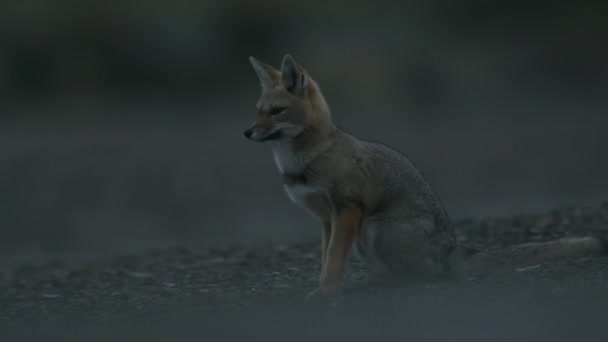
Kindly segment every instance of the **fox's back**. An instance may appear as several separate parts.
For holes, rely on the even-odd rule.
[[[321,161],[333,165],[332,171],[328,170],[333,184],[342,183],[341,188],[346,188],[354,197],[359,197],[369,214],[392,211],[403,217],[438,216],[447,221],[447,216],[431,187],[421,173],[407,157],[393,149],[382,144],[360,140],[340,130],[336,135],[333,148],[327,154],[326,159]]]

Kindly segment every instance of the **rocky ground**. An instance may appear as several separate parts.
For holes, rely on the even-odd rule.
[[[319,270],[319,241],[303,241],[298,243],[216,248],[181,246],[166,250],[152,250],[143,254],[112,258],[79,264],[53,263],[41,266],[24,266],[7,273],[0,280],[0,340],[146,340],[185,339],[208,340],[224,339],[237,340],[359,340],[393,338],[472,340],[480,339],[503,340],[604,340],[608,337],[606,307],[608,303],[608,257],[574,259],[531,265],[482,278],[467,277],[437,282],[415,282],[392,288],[368,288],[365,283],[365,266],[354,260],[350,262],[344,290],[341,294],[322,302],[303,303],[304,295],[314,288]],[[567,208],[546,213],[495,219],[472,220],[456,223],[462,244],[479,249],[504,246],[527,241],[542,241],[565,236],[596,235],[608,241],[608,202],[595,207]]]

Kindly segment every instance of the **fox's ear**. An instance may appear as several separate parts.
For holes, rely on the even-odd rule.
[[[253,57],[248,57],[253,67],[259,78],[262,88],[266,89],[272,86],[278,82],[280,77],[280,72],[271,66],[266,64],[259,61]]]
[[[297,94],[304,89],[307,81],[306,76],[304,71],[295,61],[290,55],[285,55],[282,64],[282,77],[283,83],[285,87],[289,92],[293,94]]]

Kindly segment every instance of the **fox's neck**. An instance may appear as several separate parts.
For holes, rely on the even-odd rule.
[[[281,174],[298,174],[303,173],[306,168],[310,163],[328,150],[332,146],[334,135],[337,129],[330,118],[324,125],[310,126],[306,128],[297,136],[289,140],[285,140],[277,141],[273,149],[274,159]]]
[[[290,142],[295,151],[302,149],[314,149],[316,145],[325,143],[334,131],[336,128],[333,122],[330,109],[318,85],[312,79],[309,86],[308,101],[310,104],[309,112],[307,113],[308,125],[303,131],[303,132],[291,140]]]
[[[309,86],[308,96],[308,100],[311,105],[311,113],[309,113],[310,117],[318,120],[317,124],[321,126],[333,126],[330,109],[319,87],[315,81],[311,79]]]

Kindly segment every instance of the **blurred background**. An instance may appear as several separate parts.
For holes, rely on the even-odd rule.
[[[383,142],[407,154],[428,177],[453,219],[511,215],[572,205],[595,204],[608,198],[608,63],[606,5],[592,1],[436,0],[423,2],[269,1],[257,4],[241,0],[171,1],[95,0],[2,0],[0,8],[0,266],[58,256],[89,256],[110,255],[184,242],[213,245],[295,240],[320,235],[317,221],[287,199],[271,155],[271,145],[248,142],[241,133],[255,118],[260,85],[246,58],[251,55],[278,67],[285,52],[292,54],[320,84],[340,126],[359,137]]]

